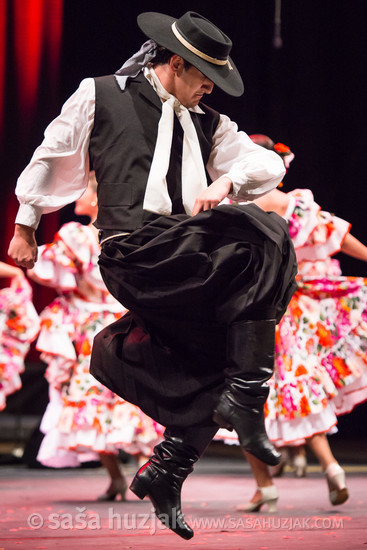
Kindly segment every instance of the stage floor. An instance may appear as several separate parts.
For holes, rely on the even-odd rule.
[[[304,548],[341,549],[367,548],[367,466],[360,464],[344,464],[351,498],[342,506],[333,506],[329,503],[326,483],[318,465],[309,465],[307,478],[296,479],[290,471],[275,481],[279,491],[278,512],[270,514],[263,508],[260,513],[245,514],[236,511],[236,505],[249,501],[256,486],[247,463],[236,458],[204,457],[183,486],[183,512],[196,533],[190,541],[185,541],[161,525],[155,517],[149,500],[140,501],[128,490],[126,502],[96,502],[96,496],[107,488],[107,478],[102,468],[86,468],[69,470],[31,469],[21,465],[0,467],[0,550],[23,549],[99,550],[130,549],[180,549],[194,547],[205,550],[267,549],[272,550]],[[135,472],[136,465],[130,463],[121,466],[130,482]]]

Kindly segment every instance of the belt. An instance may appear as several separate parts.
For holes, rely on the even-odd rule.
[[[129,232],[116,232],[116,230],[102,230],[100,229],[98,233],[98,238],[100,246],[101,245],[110,240],[114,238],[123,236],[127,236],[131,233]]]

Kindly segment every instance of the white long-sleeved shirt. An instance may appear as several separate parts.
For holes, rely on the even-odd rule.
[[[52,121],[45,131],[43,142],[35,151],[30,162],[19,177],[16,188],[16,192],[20,205],[15,223],[37,228],[42,215],[57,210],[79,198],[87,187],[89,172],[89,141],[94,122],[95,102],[95,86],[93,77],[82,80],[78,89],[63,105],[60,115]],[[213,181],[223,175],[227,175],[233,183],[231,198],[237,201],[250,201],[261,196],[277,186],[285,172],[283,162],[277,154],[254,144],[245,132],[239,131],[237,125],[225,115],[221,115],[213,139],[212,149],[206,168]]]

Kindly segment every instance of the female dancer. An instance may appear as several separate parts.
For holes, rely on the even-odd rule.
[[[309,189],[297,189],[288,193],[276,189],[254,202],[267,211],[275,211],[288,221],[290,235],[295,247],[298,266],[298,288],[290,302],[286,312],[277,328],[275,351],[275,373],[269,382],[270,392],[266,404],[266,424],[269,437],[277,446],[307,444],[319,461],[327,480],[330,500],[333,505],[342,504],[348,497],[344,471],[337,462],[331,451],[326,434],[336,430],[337,415],[349,412],[356,405],[367,399],[367,278],[342,276],[339,262],[330,256],[340,251],[367,262],[367,247],[351,235],[349,223],[320,209]],[[245,453],[254,474],[258,487],[250,503],[238,508],[245,511],[257,511],[267,502],[270,511],[275,511],[278,494],[267,466],[256,458]],[[275,145],[266,135],[249,136],[257,143],[274,150],[283,156],[286,167],[294,157],[289,148],[281,144]]]
[[[10,286],[0,289],[0,410],[5,409],[7,396],[21,388],[21,380],[20,375],[24,370],[24,360],[29,350],[31,342],[35,339],[39,331],[39,318],[32,302],[32,288],[26,279],[23,270],[0,261],[0,278],[11,278]]]
[[[98,500],[113,500],[119,495],[124,501],[127,485],[117,459],[118,448],[138,457],[149,455],[153,447],[161,438],[163,429],[134,406],[120,398],[102,385],[90,374],[89,367],[92,344],[95,335],[103,328],[121,317],[126,311],[107,291],[101,278],[97,262],[99,251],[96,228],[92,225],[97,213],[97,183],[92,172],[87,190],[76,203],[75,214],[89,216],[92,222],[88,225],[72,222],[64,224],[56,235],[53,243],[40,247],[38,263],[29,273],[36,282],[57,288],[59,296],[41,313],[41,329],[36,348],[41,351],[41,357],[47,364],[46,376],[50,384],[50,401],[40,428],[45,434],[37,458],[42,464],[54,467],[77,466],[80,462],[98,458],[109,473],[110,484],[106,492]]]

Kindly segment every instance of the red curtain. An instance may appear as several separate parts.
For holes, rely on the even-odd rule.
[[[18,206],[14,191],[17,178],[29,160],[33,151],[40,143],[44,129],[49,121],[60,109],[60,102],[58,93],[61,68],[61,60],[64,0],[0,0],[0,123],[1,169],[0,201],[2,214],[0,218],[1,240],[0,260],[13,263],[7,255],[7,249],[14,230],[14,221]],[[37,236],[38,242],[45,242],[51,239],[58,228],[58,214],[47,216],[47,222],[40,225]],[[35,287],[36,308],[41,309],[49,300],[49,291]],[[0,281],[2,287],[7,281]]]
[[[14,0],[14,30],[13,34],[17,84],[16,91],[22,120],[34,117],[36,111],[38,94],[40,88],[41,70],[45,71],[51,92],[58,80],[58,75],[60,59],[62,28],[63,0]]]
[[[0,140],[2,141],[3,136],[4,118],[5,91],[5,78],[6,56],[6,29],[7,7],[6,0],[0,0]]]

